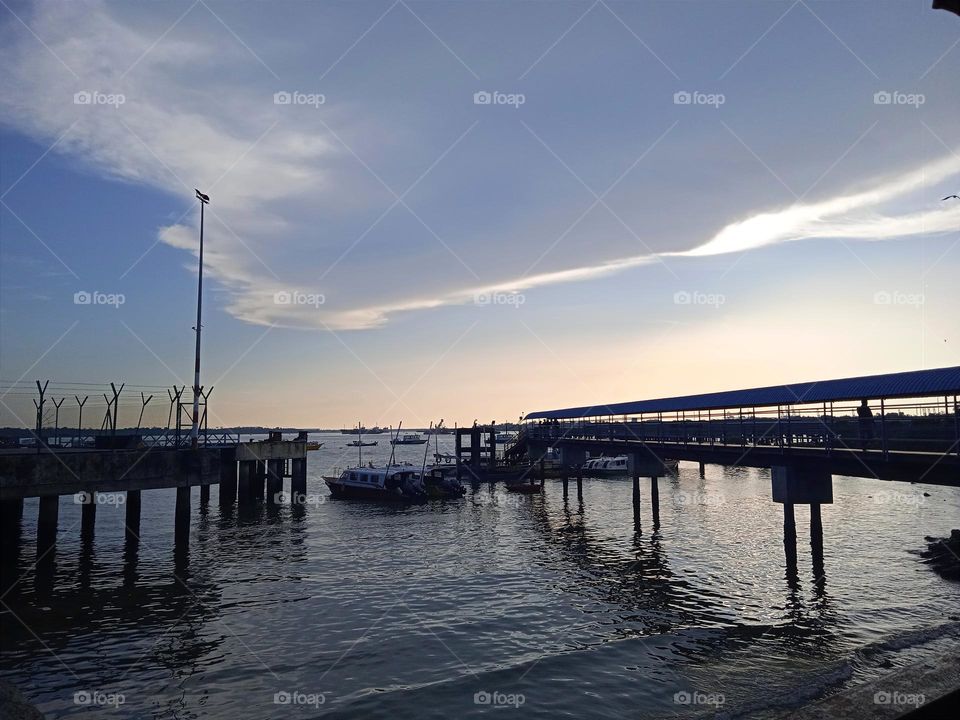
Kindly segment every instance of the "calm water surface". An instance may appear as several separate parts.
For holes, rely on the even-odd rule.
[[[945,536],[960,523],[960,490],[836,477],[834,505],[824,506],[824,573],[818,577],[810,557],[807,508],[797,507],[799,567],[795,576],[785,571],[780,507],[771,502],[768,472],[710,467],[702,479],[695,465],[682,465],[679,477],[660,479],[659,526],[653,520],[648,481],[644,480],[641,512],[634,517],[629,480],[586,480],[579,499],[574,482],[565,501],[560,481],[548,480],[543,496],[516,496],[486,484],[475,487],[461,500],[401,508],[330,500],[320,475],[357,459],[343,435],[323,435],[324,448],[308,457],[310,503],[303,509],[259,507],[248,512],[219,509],[215,485],[205,512],[195,490],[189,552],[174,552],[174,491],[144,492],[140,546],[125,543],[122,506],[100,505],[93,541],[81,542],[79,507],[68,497],[61,500],[60,537],[53,567],[34,569],[36,500],[26,502],[19,552],[5,539],[4,562],[15,564],[21,580],[3,597],[1,672],[45,712],[54,717],[166,718],[377,717],[390,718],[469,717],[493,712],[524,717],[770,717],[957,643],[960,620],[960,585],[940,579],[918,557],[926,535]],[[77,705],[78,691],[124,698],[117,707]],[[384,435],[364,459],[381,460],[390,452]],[[400,458],[420,463],[423,446],[401,448]]]

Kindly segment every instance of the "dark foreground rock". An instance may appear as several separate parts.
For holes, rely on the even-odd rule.
[[[953,529],[949,538],[937,538],[929,537],[925,538],[928,543],[928,549],[920,553],[929,565],[939,574],[946,579],[960,582],[960,529]]]

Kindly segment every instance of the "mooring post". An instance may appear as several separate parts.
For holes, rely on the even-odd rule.
[[[49,495],[39,497],[39,507],[37,529],[37,555],[43,555],[56,542],[59,507],[59,495]]]
[[[129,490],[126,492],[125,509],[125,536],[130,539],[135,540],[139,540],[140,529],[141,507],[141,490]]]
[[[546,474],[545,467],[545,460],[542,456],[539,461],[539,471],[540,475],[541,487],[545,486],[545,478]]]
[[[640,478],[639,474],[634,473],[632,481],[632,492],[633,504],[636,509],[640,506]]]
[[[705,477],[705,466],[704,462],[700,461],[699,464],[699,474],[701,478]]]
[[[563,476],[563,482],[562,480],[563,488],[563,497],[566,499],[568,495],[568,472],[564,469]]]
[[[283,485],[284,459],[271,459],[267,461],[267,486],[266,488],[267,502],[271,504],[278,502],[281,498]]]
[[[810,503],[810,540],[814,571],[815,576],[822,576],[824,567],[823,560],[823,531],[821,511],[821,506],[817,503]]]
[[[577,471],[577,489],[578,499],[582,499],[582,487],[583,479],[582,466],[578,466]]]
[[[291,474],[292,472],[291,485],[291,494],[294,502],[303,502],[307,491],[307,462],[305,457],[303,458],[294,458],[292,461]]]
[[[186,545],[189,539],[190,521],[191,486],[178,486],[176,490],[175,523],[175,545]]]

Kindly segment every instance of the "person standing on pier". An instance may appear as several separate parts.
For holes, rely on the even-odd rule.
[[[868,404],[868,400],[864,398],[857,410],[860,437],[862,449],[866,450],[869,443],[873,438],[874,430],[874,423],[873,414]]]

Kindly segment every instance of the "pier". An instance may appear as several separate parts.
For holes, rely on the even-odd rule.
[[[666,474],[669,460],[697,462],[702,476],[707,464],[770,469],[771,475],[771,501],[782,506],[785,550],[789,566],[796,566],[796,537],[795,504],[809,505],[813,554],[822,556],[823,529],[820,506],[833,503],[833,475],[839,475],[960,487],[960,366],[936,369],[593,406],[540,411],[528,414],[516,443],[505,451],[506,460],[535,466],[546,457],[559,458],[567,494],[567,477],[576,477],[579,489],[583,480],[580,468],[590,455],[627,455],[634,507],[640,509],[642,477],[650,477],[651,504],[657,513],[658,479]]]
[[[241,507],[263,502],[274,504],[283,498],[283,480],[289,477],[292,503],[301,502],[306,493],[306,433],[300,433],[295,440],[283,440],[280,432],[274,432],[264,441],[239,442],[239,437],[220,434],[203,437],[197,447],[164,446],[156,439],[141,439],[139,448],[66,448],[46,445],[30,448],[0,450],[0,510],[5,525],[22,517],[25,498],[38,497],[37,548],[38,556],[46,551],[56,542],[60,497],[66,495],[82,506],[81,532],[92,535],[100,494],[124,492],[126,534],[139,535],[141,494],[145,490],[176,487],[175,534],[177,546],[188,543],[191,515],[191,489],[199,485],[201,506],[209,502],[211,485],[219,485],[219,502],[222,507],[236,504]]]

